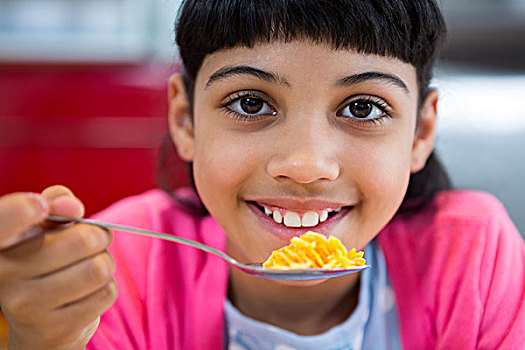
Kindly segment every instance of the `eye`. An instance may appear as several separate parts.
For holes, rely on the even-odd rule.
[[[249,116],[252,115],[275,115],[276,113],[268,103],[264,99],[254,96],[247,96],[243,97],[239,97],[227,105],[228,109],[236,113]]]
[[[347,117],[364,120],[374,120],[379,119],[387,115],[385,111],[388,107],[383,103],[379,101],[365,99],[359,99],[351,102],[342,109],[337,112],[337,115]]]

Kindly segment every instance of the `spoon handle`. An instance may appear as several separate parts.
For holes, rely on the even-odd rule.
[[[229,263],[237,266],[241,264],[224,253],[218,250],[204,244],[188,239],[164,233],[155,232],[131,227],[121,225],[111,224],[89,219],[64,217],[52,215],[48,215],[47,219],[52,221],[61,222],[73,222],[90,224],[109,229],[114,229],[118,230],[146,236],[153,237],[174,242],[179,243],[199,249],[216,255],[220,257]]]

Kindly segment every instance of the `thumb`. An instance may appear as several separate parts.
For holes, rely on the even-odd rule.
[[[49,204],[51,214],[68,217],[76,217],[80,218],[84,215],[85,211],[83,203],[75,196],[71,190],[64,186],[59,185],[55,185],[47,188],[41,193],[46,200]]]

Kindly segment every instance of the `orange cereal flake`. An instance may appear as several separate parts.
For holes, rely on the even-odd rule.
[[[292,238],[289,245],[273,251],[270,257],[263,263],[263,267],[267,268],[282,269],[293,269],[324,268],[328,269],[335,268],[344,268],[364,265],[367,261],[363,258],[364,252],[362,251],[357,252],[355,247],[348,252],[340,240],[332,236],[328,237],[312,231],[309,231],[300,236]]]

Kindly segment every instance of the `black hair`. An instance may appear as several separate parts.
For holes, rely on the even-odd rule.
[[[216,51],[240,46],[251,47],[260,42],[291,41],[298,39],[310,40],[315,43],[325,43],[336,49],[351,49],[361,53],[392,57],[413,65],[416,69],[419,92],[418,99],[420,107],[428,92],[433,66],[446,34],[446,26],[439,7],[434,0],[227,0],[186,0],[182,3],[176,26],[176,38],[182,63],[184,81],[191,108],[193,108],[194,84],[199,70],[205,58]],[[433,152],[424,169],[420,172],[411,176],[404,202],[412,198],[422,198],[425,204],[437,191],[452,188],[448,176]],[[167,172],[160,163],[160,173]],[[161,183],[162,188],[172,191]]]
[[[193,85],[200,67],[206,56],[219,50],[240,46],[250,47],[259,42],[270,42],[276,40],[291,41],[297,39],[309,39],[318,43],[327,43],[335,49],[352,49],[362,53],[394,57],[413,65],[416,69],[420,91],[420,102],[424,97],[432,75],[432,66],[437,53],[445,37],[446,26],[437,3],[432,0],[238,0],[184,0],[181,8],[176,29],[176,38],[185,73],[189,96],[193,96]]]

